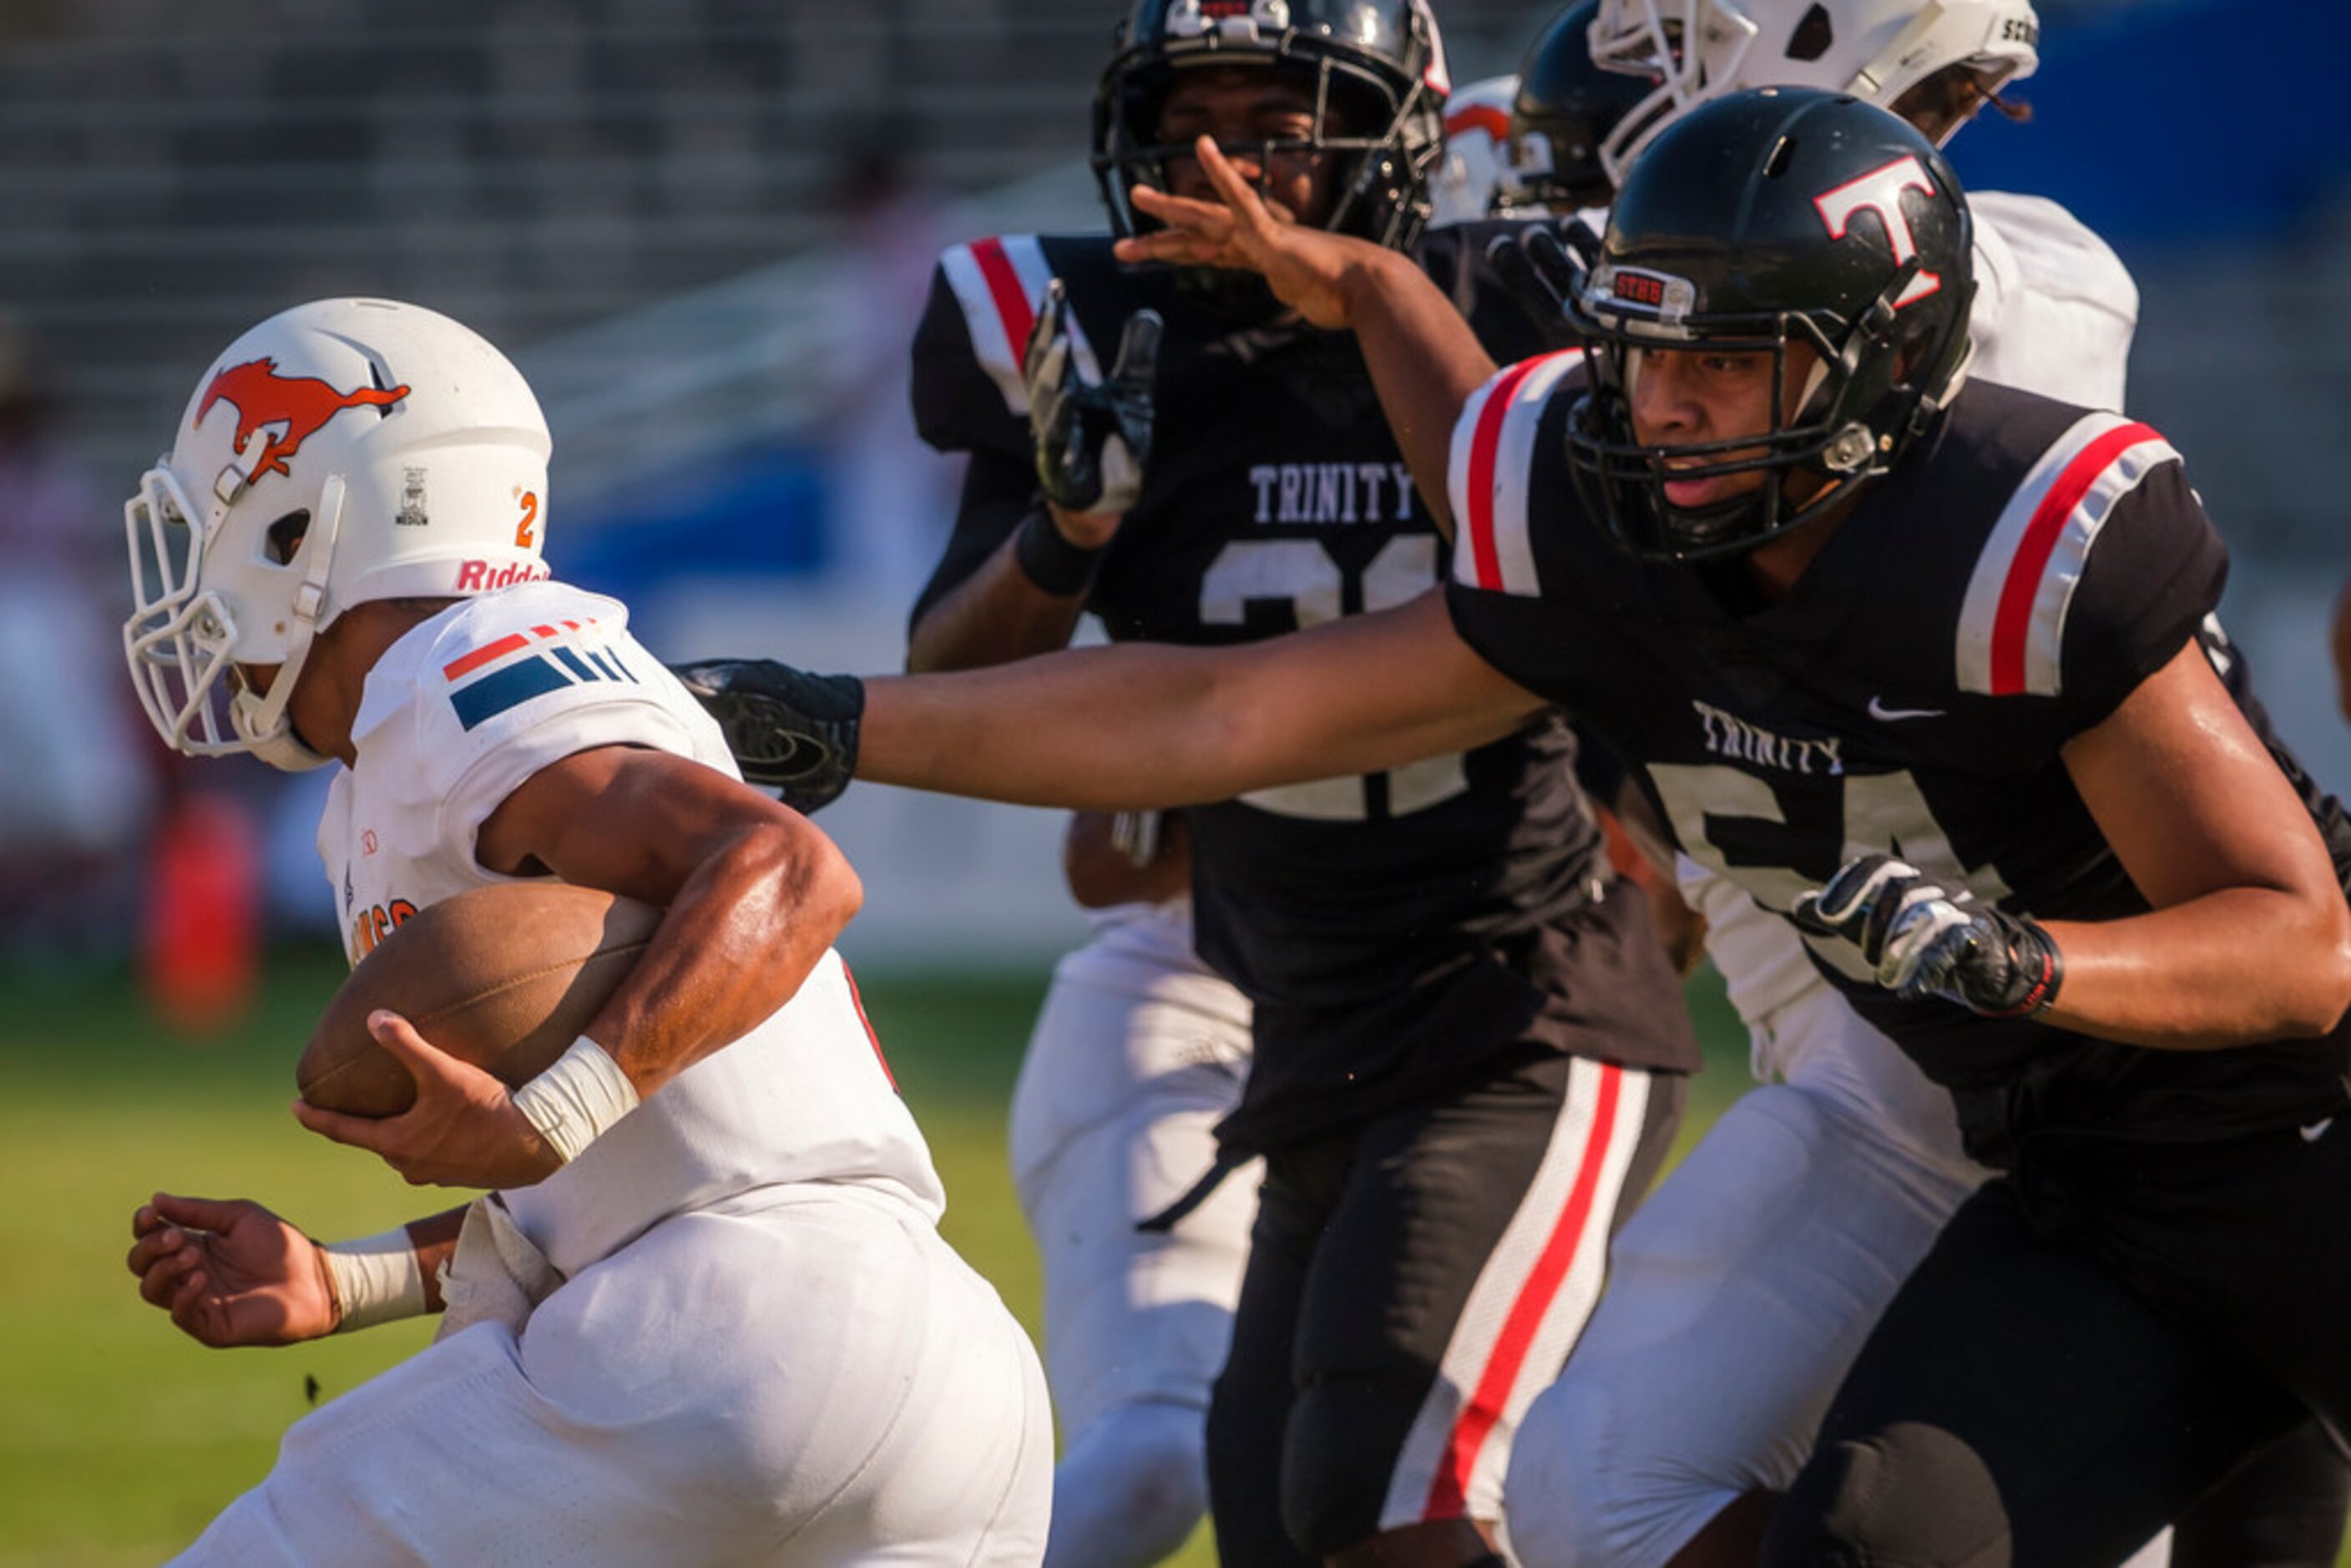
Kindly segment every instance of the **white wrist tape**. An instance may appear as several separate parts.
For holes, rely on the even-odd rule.
[[[512,1092],[515,1104],[567,1164],[640,1103],[640,1095],[611,1055],[592,1040],[583,1034],[555,1063]]]
[[[322,1248],[323,1260],[339,1312],[334,1333],[342,1333],[386,1322],[421,1315],[426,1312],[425,1281],[416,1253],[405,1227],[371,1237],[327,1244]]]

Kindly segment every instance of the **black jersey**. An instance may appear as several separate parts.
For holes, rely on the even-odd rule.
[[[914,344],[914,401],[919,430],[935,447],[971,454],[956,530],[915,617],[978,567],[1040,503],[1019,358],[1048,280],[1060,277],[1070,298],[1075,362],[1094,378],[1133,310],[1152,307],[1164,316],[1153,453],[1140,497],[1107,550],[1087,603],[1114,637],[1198,644],[1242,643],[1410,600],[1443,580],[1449,551],[1415,491],[1353,336],[1291,326],[1238,330],[1186,298],[1169,272],[1123,269],[1107,237],[1001,236],[944,254]],[[1510,949],[1533,968],[1534,1031],[1565,1049],[1644,1066],[1688,1070],[1697,1059],[1677,993],[1661,967],[1598,984],[1579,973],[1574,1004],[1543,968],[1563,959],[1531,936],[1589,902],[1606,872],[1601,837],[1571,774],[1573,742],[1562,720],[1552,716],[1481,749],[1381,773],[1287,786],[1186,811],[1194,846],[1196,942],[1202,956],[1256,1003],[1258,1058],[1230,1142],[1272,1141],[1380,1108],[1510,1042],[1510,1031],[1464,1030],[1448,1007],[1426,1007],[1428,984]],[[1531,351],[1534,324],[1489,280],[1479,227],[1437,231],[1421,243],[1421,258],[1498,352]]]
[[[1466,407],[1450,485],[1465,538],[1449,594],[1457,628],[1482,656],[1531,690],[1571,706],[1635,766],[1684,852],[1781,914],[1857,853],[1886,850],[2005,909],[2046,919],[2110,920],[2148,908],[2086,810],[2059,755],[2212,622],[2226,557],[2169,444],[2146,425],[1980,382],[1970,384],[1896,469],[1860,500],[1785,599],[1767,606],[1742,599],[1740,570],[1646,565],[1614,546],[1579,503],[1567,474],[1562,426],[1578,388],[1556,359],[1503,371]],[[1849,943],[1808,937],[1815,966],[1937,1081],[1958,1090],[1979,1153],[1998,1154],[2004,1136],[2040,1124],[2179,1137],[2326,1116],[2344,1103],[2346,1030],[2326,1039],[2200,1053],[2134,1049],[2030,1021],[1985,1019],[1937,998],[1906,1001],[1877,986]],[[2276,741],[2256,703],[2239,701],[2298,787],[2341,867],[2351,864],[2351,831]]]

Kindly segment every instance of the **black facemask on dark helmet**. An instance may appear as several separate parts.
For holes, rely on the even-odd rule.
[[[1607,232],[1566,304],[1569,324],[1586,345],[1592,382],[1567,418],[1569,470],[1585,503],[1625,548],[1646,559],[1692,560],[1743,551],[1809,521],[1889,468],[1962,384],[1969,358],[1972,227],[1963,193],[1942,153],[1893,114],[1844,95],[1775,87],[1733,94],[1690,111],[1635,160],[1611,211]],[[1771,429],[1704,443],[1644,446],[1634,435],[1631,396],[1642,355],[1695,349],[1773,356]],[[1771,476],[1759,489],[1699,509],[1668,503],[1665,484],[1758,471]],[[1805,344],[1814,360],[1792,415],[1787,413],[1792,344]],[[1799,475],[1815,486],[1799,500],[1787,492]]]
[[[1225,150],[1254,156],[1269,169],[1276,157],[1313,156],[1332,166],[1333,200],[1323,226],[1399,249],[1414,241],[1428,214],[1427,177],[1443,151],[1442,113],[1447,84],[1442,45],[1426,0],[1136,0],[1118,29],[1116,48],[1095,93],[1092,162],[1115,235],[1124,238],[1159,226],[1132,205],[1128,192],[1135,183],[1166,191],[1170,161],[1192,157],[1193,148],[1159,141],[1160,111],[1180,71],[1203,68],[1260,67],[1289,71],[1312,97],[1314,122],[1306,138]],[[1183,281],[1238,315],[1270,315],[1279,308],[1256,274],[1186,267]]]
[[[1648,98],[1659,84],[1653,79],[1600,68],[1592,60],[1587,38],[1600,0],[1581,0],[1552,19],[1522,62],[1511,110],[1512,163],[1525,199],[1562,214],[1608,204],[1614,191],[1599,151],[1624,116]]]

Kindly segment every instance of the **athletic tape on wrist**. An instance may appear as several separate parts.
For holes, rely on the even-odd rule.
[[[370,1237],[326,1244],[321,1249],[329,1288],[337,1306],[337,1319],[332,1332],[340,1333],[382,1322],[421,1315],[427,1312],[424,1275],[405,1227]]]
[[[1054,522],[1049,511],[1040,507],[1028,515],[1015,538],[1015,559],[1023,574],[1040,591],[1054,597],[1068,598],[1083,592],[1090,587],[1104,547],[1087,549],[1071,543]]]
[[[639,1104],[641,1096],[611,1055],[590,1038],[582,1035],[555,1063],[512,1092],[515,1104],[567,1164]]]

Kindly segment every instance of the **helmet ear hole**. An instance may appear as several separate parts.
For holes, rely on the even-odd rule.
[[[270,524],[265,533],[265,554],[273,565],[285,566],[290,563],[307,536],[311,521],[309,510],[303,508],[285,514]]]
[[[1834,44],[1834,23],[1825,6],[1816,3],[1806,12],[1791,36],[1785,53],[1790,59],[1809,62],[1822,58]]]

